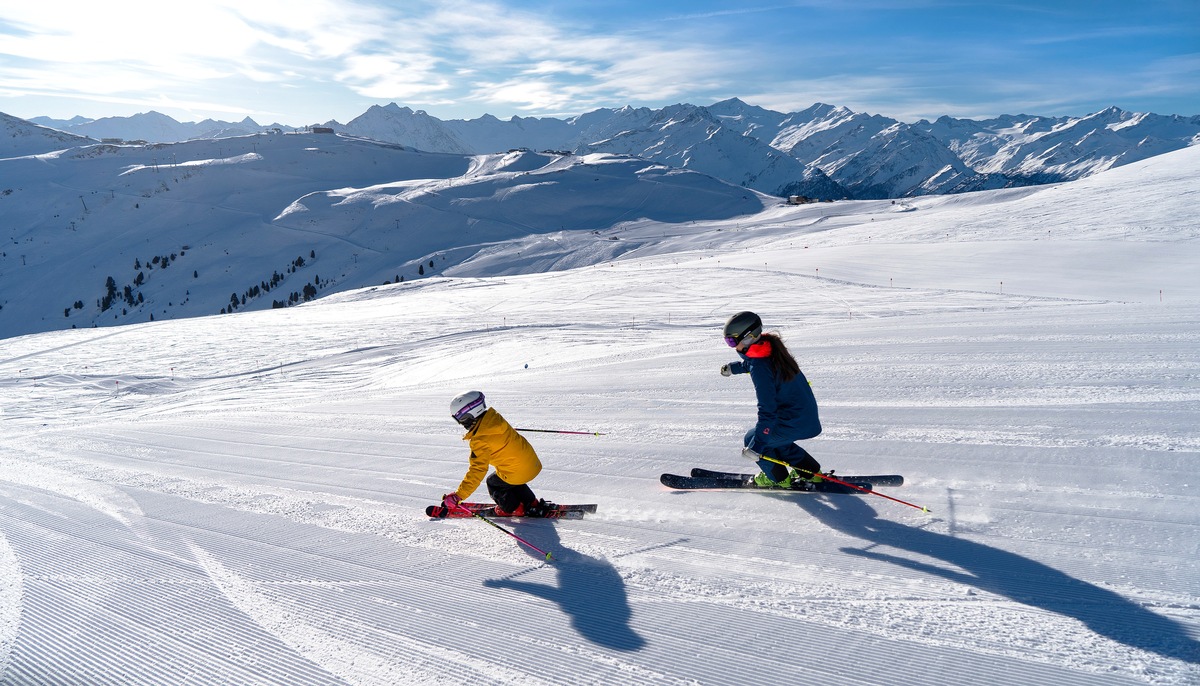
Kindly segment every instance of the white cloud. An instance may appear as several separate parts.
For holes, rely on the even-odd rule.
[[[450,89],[451,83],[437,71],[438,60],[428,55],[395,53],[391,54],[354,55],[344,59],[344,68],[338,75],[339,80],[349,85],[357,92],[365,96],[383,99],[399,99],[422,96]]]
[[[177,5],[147,0],[128,0],[117,5],[69,0],[62,3],[20,3],[5,9],[5,19],[26,33],[0,35],[0,53],[38,62],[80,64],[129,61],[178,65],[188,58],[218,55],[237,56],[255,42],[255,33],[224,8],[201,6],[195,15],[180,23]]]
[[[544,74],[568,74],[576,76],[593,75],[597,72],[593,66],[572,62],[557,60],[543,60],[523,69],[522,73],[531,75]]]
[[[178,20],[179,6],[157,0],[129,0],[116,5],[70,0],[56,4],[27,3],[6,11],[5,20],[20,31],[0,36],[0,53],[22,60],[20,68],[0,66],[0,87],[12,92],[94,98],[108,94],[142,101],[141,93],[158,91],[186,101],[214,84],[237,79],[263,87],[312,88],[314,83],[340,84],[358,97],[386,100],[409,100],[416,104],[465,100],[535,111],[575,111],[612,102],[663,100],[715,85],[743,58],[714,45],[666,46],[666,36],[589,35],[585,27],[561,25],[549,17],[491,2],[412,2],[391,6],[355,1],[310,0],[299,12],[294,3],[277,0],[197,0],[188,4],[186,18]]]
[[[572,114],[603,106],[662,105],[685,100],[699,104],[734,95],[771,109],[790,111],[822,101],[901,118],[984,110],[993,102],[1001,112],[1013,103],[1040,103],[1089,86],[1105,94],[1114,88],[1045,75],[1030,42],[943,39],[934,48],[948,59],[932,59],[928,40],[915,36],[890,40],[886,59],[865,42],[824,35],[802,36],[808,25],[797,26],[797,40],[786,44],[753,31],[783,8],[801,6],[839,7],[833,0],[814,0],[723,8],[701,2],[692,15],[670,17],[651,12],[653,19],[599,32],[588,16],[602,11],[541,4],[536,11],[508,0],[307,0],[301,6],[290,0],[195,0],[183,5],[154,0],[102,3],[67,0],[51,3],[7,2],[0,23],[0,90],[10,97],[149,102],[151,92],[181,103],[221,102],[223,110],[249,112],[299,108],[290,115],[315,121],[356,116],[374,101],[400,101],[416,107],[485,103],[490,110],[514,109],[537,114]],[[1196,80],[1185,59],[1132,70],[1146,76],[1144,83],[1112,79],[1129,93],[1178,93]],[[1095,37],[1097,29],[1085,27],[1054,40]],[[880,0],[876,5],[903,12],[906,3]],[[964,106],[939,113],[932,110],[957,100]],[[996,81],[990,94],[980,84],[991,75]],[[1011,80],[991,66],[1008,64]],[[964,82],[963,67],[975,74]]]

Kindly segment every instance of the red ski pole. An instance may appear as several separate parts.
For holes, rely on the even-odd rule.
[[[762,459],[806,473],[821,477],[822,479],[855,489],[862,492],[883,497],[887,499],[923,511],[921,512],[930,513],[930,511],[927,507],[916,505],[912,503],[877,492],[872,489],[867,489],[837,478],[831,475],[795,467],[782,461],[762,455]]]
[[[483,521],[507,534],[523,544],[543,555],[547,562],[552,562],[552,557],[551,553],[543,550],[534,545],[513,532],[485,517],[480,513],[473,511],[468,508],[459,506],[460,509]]]

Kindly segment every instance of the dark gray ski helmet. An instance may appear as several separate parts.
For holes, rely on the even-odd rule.
[[[730,317],[724,327],[724,335],[726,343],[731,347],[735,347],[744,340],[748,338],[752,342],[762,334],[762,322],[757,314],[747,311],[742,311]]]

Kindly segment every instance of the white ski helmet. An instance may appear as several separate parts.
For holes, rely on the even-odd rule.
[[[470,427],[487,409],[483,392],[473,390],[458,395],[451,401],[450,406],[453,418],[462,425]]]

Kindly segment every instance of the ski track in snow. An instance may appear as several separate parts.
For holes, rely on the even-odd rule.
[[[329,631],[298,618],[294,610],[230,571],[202,550],[193,548],[198,560],[225,596],[258,624],[333,674],[355,684],[374,685],[431,683],[448,670],[462,673],[458,676],[473,683],[479,682],[548,684],[534,675],[513,670],[502,670],[483,660],[476,660],[455,651],[442,648],[434,642],[417,641],[402,635],[390,634],[390,655],[378,654],[360,647],[357,641],[343,640]],[[372,627],[357,627],[361,633],[373,634]],[[350,634],[343,626],[340,631]]]
[[[895,244],[881,246],[880,227],[845,217],[789,222],[781,209],[763,213],[762,230],[701,235],[701,229],[632,222],[618,235],[643,242],[626,260],[542,275],[442,278],[344,294],[287,310],[96,330],[62,331],[0,342],[0,684],[176,684],[639,683],[672,684],[1200,684],[1200,501],[1200,284],[1175,283],[1173,303],[1113,296],[1151,282],[1118,227],[1100,227],[1072,242],[1069,257],[1110,274],[1101,287],[1046,275],[1022,292],[990,292],[969,273],[1019,265],[1029,246],[972,214],[969,199],[924,199],[893,219]],[[749,381],[715,373],[731,357],[717,336],[724,317],[739,309],[763,310],[797,355],[821,402],[825,433],[805,445],[838,474],[903,472],[906,486],[880,491],[931,508],[931,515],[871,496],[667,491],[656,476],[697,466],[744,471],[739,439],[754,417]],[[444,407],[453,394],[477,385],[515,426],[602,432],[602,437],[527,433],[547,465],[534,488],[552,501],[600,503],[600,511],[580,521],[507,521],[503,525],[555,554],[553,565],[478,521],[429,521],[422,509],[459,483],[467,451]],[[1154,232],[1159,248],[1193,264],[1200,255],[1184,212],[1179,230]],[[929,265],[908,264],[903,287],[887,284],[888,259],[916,260],[923,245]],[[1022,275],[1032,277],[1062,244],[1047,244]],[[987,258],[969,270],[945,271],[973,250]],[[949,246],[937,241],[961,222],[970,229]],[[1038,202],[1043,193],[1022,191],[1018,202]]]
[[[13,645],[17,637],[21,619],[23,579],[18,558],[8,543],[7,539],[0,532],[0,675],[6,672]]]
[[[440,558],[446,554],[512,569],[482,579],[486,593],[527,611],[523,582],[549,600],[554,589],[579,583],[546,567],[529,568],[529,558],[505,538],[465,522],[428,522],[417,514],[432,492],[448,491],[458,479],[457,442],[419,402],[395,413],[343,398],[332,408],[311,404],[279,411],[262,409],[188,419],[189,407],[164,418],[81,426],[23,438],[22,485],[43,488],[54,481],[39,474],[72,475],[52,490],[120,523],[147,515],[136,504],[147,493],[381,539]],[[745,528],[746,508],[771,508],[771,504],[744,502],[757,494],[668,494],[664,505],[642,504],[598,491],[578,498],[603,501],[603,512],[583,523],[555,524],[564,569],[583,561],[585,582],[600,572],[604,589],[625,596],[630,618],[649,611],[673,626],[694,626],[695,616],[733,612],[723,622],[776,621],[892,641],[1002,660],[1017,660],[1031,679],[1046,677],[1034,665],[1070,669],[1090,680],[1113,674],[1113,664],[1150,666],[1125,672],[1150,682],[1173,683],[1161,657],[1080,627],[1087,612],[1049,611],[994,591],[977,588],[968,575],[960,581],[929,581],[928,573],[862,572],[847,560],[907,560],[912,553],[843,534],[819,550],[792,550],[771,541],[768,527]],[[325,672],[351,683],[404,682],[394,666],[413,663],[412,675],[463,674],[474,680],[498,683],[535,678],[509,665],[491,665],[470,651],[460,653],[395,632],[383,632],[382,645],[361,645],[363,635],[380,633],[378,622],[354,619],[354,611],[343,608],[336,620],[271,591],[280,584],[337,589],[300,568],[277,579],[249,580],[194,543],[188,549],[218,590],[255,625]],[[689,677],[586,648],[586,641],[570,650],[592,668],[601,663],[649,682],[706,681],[701,671]],[[931,521],[872,505],[865,511],[902,522],[897,531],[929,530],[953,546],[941,504]],[[1185,621],[1194,622],[1200,604],[1194,584],[1190,596],[1145,594],[1143,606],[1169,605]],[[953,526],[973,541],[1011,546],[1013,541],[987,535],[986,523],[962,512]],[[834,440],[930,445],[931,435],[872,434],[869,430]],[[633,646],[665,639],[661,634],[623,630],[618,620],[600,628]],[[327,375],[316,369],[290,379],[295,397],[323,389]],[[1078,601],[1083,608],[1107,598],[1104,588],[1090,584]],[[603,457],[590,470],[621,479],[620,462],[606,462]],[[747,535],[760,548],[757,554],[722,553],[721,548],[742,546]],[[651,474],[697,460],[680,457],[645,467]],[[1044,495],[1018,505],[1017,514],[1050,505]],[[959,438],[947,441],[978,452],[991,442]],[[567,462],[581,446],[554,438]],[[900,496],[936,498],[937,488],[900,492]],[[599,366],[628,365],[623,356],[599,357]],[[1018,446],[1043,444],[1035,433],[1009,442]],[[430,620],[437,626],[463,621],[447,612]],[[1119,507],[1111,514],[1123,525],[1135,514]],[[533,653],[547,650],[530,637],[523,650]],[[729,403],[718,403],[699,412],[726,413]],[[805,527],[773,520],[796,536]],[[393,432],[387,424],[396,421],[415,428]],[[946,574],[980,574],[980,570],[955,570],[952,562]],[[671,502],[708,501],[694,509]],[[491,623],[466,622],[464,633]],[[828,580],[831,568],[844,570],[836,582]],[[1095,486],[1074,490],[1097,498]],[[142,522],[136,529],[143,539],[151,527]],[[642,425],[626,418],[635,437]],[[1012,572],[997,568],[988,572],[997,578]],[[557,486],[570,488],[573,482],[560,477]],[[542,522],[529,528],[549,535]],[[719,431],[704,441],[717,443]]]

